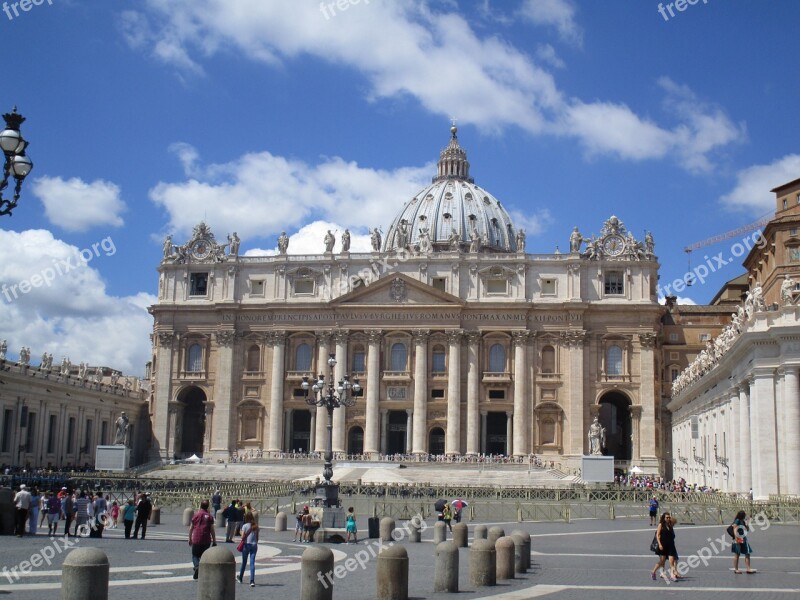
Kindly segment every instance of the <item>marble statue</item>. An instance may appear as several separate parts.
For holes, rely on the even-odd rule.
[[[163,257],[166,259],[171,257],[173,253],[172,237],[171,235],[167,235],[163,243]]]
[[[349,229],[345,229],[344,233],[342,234],[341,243],[342,247],[341,252],[349,252],[351,240],[351,235]]]
[[[576,253],[580,252],[583,238],[579,231],[578,227],[576,226],[570,236],[570,253]]]
[[[397,237],[397,249],[404,249],[408,247],[409,241],[409,227],[408,223],[406,219],[402,219],[398,225],[396,237]]]
[[[425,254],[429,253],[431,249],[431,245],[428,227],[423,227],[419,229],[419,248],[421,253]]]
[[[20,351],[20,358],[19,362],[23,365],[28,365],[30,362],[30,348],[22,347]]]
[[[280,254],[286,254],[288,249],[289,242],[289,238],[284,230],[278,238],[278,248]]]
[[[238,256],[239,249],[240,243],[240,238],[238,237],[237,232],[233,232],[233,234],[228,236],[229,248],[229,254],[232,256]]]
[[[1,359],[5,360],[7,351],[8,346],[7,345],[7,340],[3,339],[0,343],[0,359]]]
[[[115,371],[111,373],[110,380],[112,386],[116,386],[120,375],[119,372]]]
[[[782,283],[780,292],[782,305],[786,306],[794,304],[794,291],[796,286],[796,282],[787,275]]]
[[[382,240],[381,235],[377,227],[372,230],[370,235],[371,243],[372,250],[376,252],[380,250]]]
[[[451,250],[459,250],[460,246],[460,236],[457,231],[453,230],[450,235],[448,239],[448,243]]]
[[[127,433],[129,425],[129,421],[127,416],[125,412],[122,412],[120,416],[115,423],[116,429],[115,436],[114,445],[121,445],[126,446],[126,441]]]
[[[596,415],[589,429],[588,437],[591,455],[602,455],[602,451],[605,446],[606,438],[606,429],[600,424],[597,416]]]
[[[650,231],[646,231],[645,236],[645,241],[644,241],[646,249],[646,254],[648,258],[654,256],[654,239]]]
[[[477,230],[473,229],[470,235],[470,244],[469,253],[478,253],[480,246],[480,236]]]
[[[325,250],[326,253],[331,253],[333,249],[335,242],[335,237],[331,230],[328,230],[324,238]]]
[[[66,357],[64,357],[61,364],[61,370],[60,368],[61,375],[68,376],[71,368],[71,364],[70,360]]]
[[[519,229],[517,233],[516,238],[517,252],[522,253],[525,251],[526,239],[526,234],[524,229]]]

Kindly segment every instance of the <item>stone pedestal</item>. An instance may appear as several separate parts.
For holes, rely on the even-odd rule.
[[[99,471],[126,471],[130,465],[130,449],[122,445],[96,445],[95,464],[95,469]]]
[[[592,483],[602,482],[603,483],[614,482],[614,457],[610,456],[591,455],[582,457],[581,477],[585,482]]]

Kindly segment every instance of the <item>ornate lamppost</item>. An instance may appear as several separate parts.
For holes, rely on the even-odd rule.
[[[327,411],[327,443],[324,458],[323,476],[325,480],[322,484],[324,495],[322,499],[324,507],[338,507],[338,485],[332,483],[333,469],[332,463],[333,455],[332,445],[333,429],[333,414],[335,408],[353,406],[355,402],[355,395],[362,389],[356,377],[351,383],[348,375],[344,375],[337,385],[334,381],[333,370],[337,362],[334,354],[330,354],[327,363],[331,374],[326,385],[325,376],[320,373],[316,382],[310,383],[307,376],[303,377],[302,388],[304,392],[306,403],[311,406],[324,407]],[[318,489],[318,500],[320,498]]]
[[[4,169],[2,183],[0,183],[0,215],[10,215],[12,210],[16,207],[20,196],[23,181],[33,167],[32,162],[25,152],[28,145],[20,133],[20,126],[26,119],[18,113],[15,106],[13,112],[2,115],[6,123],[6,127],[0,134],[0,145],[5,157]],[[7,200],[2,197],[2,193],[8,185],[9,178],[12,174],[16,181],[13,199]]]

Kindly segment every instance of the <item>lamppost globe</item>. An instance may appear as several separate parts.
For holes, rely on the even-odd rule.
[[[33,167],[33,163],[25,153],[28,143],[21,135],[20,128],[25,119],[14,107],[13,111],[2,115],[6,123],[6,127],[0,134],[0,147],[4,155],[4,162],[3,177],[0,183],[0,216],[9,215],[16,206],[20,197],[23,180],[30,172]],[[8,186],[9,179],[12,175],[16,179],[16,183],[12,199],[8,200],[2,197],[2,193]]]
[[[7,128],[0,133],[0,147],[6,155],[14,155],[23,150],[26,144],[19,131],[9,128]]]
[[[23,153],[13,157],[11,165],[11,170],[13,175],[16,179],[21,180],[25,178],[33,168],[33,164],[29,157],[28,157]]]

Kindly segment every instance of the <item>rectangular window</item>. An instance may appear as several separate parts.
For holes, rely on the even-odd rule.
[[[251,280],[251,296],[264,296],[264,286],[265,282],[261,279],[257,280]]]
[[[794,246],[796,247],[793,247],[789,248],[789,257],[790,261],[795,262],[800,262],[800,247]]]
[[[796,204],[800,205],[800,194],[799,192],[796,196]]]
[[[13,430],[14,421],[13,410],[7,408],[4,412],[2,447],[2,452],[6,453],[11,451],[11,438]]]
[[[671,382],[674,382],[677,378],[679,376],[680,370],[679,368],[673,367],[671,370]]]
[[[75,428],[76,420],[74,417],[70,417],[68,423],[67,445],[66,452],[69,453],[74,453],[75,433]]]
[[[190,273],[190,296],[207,296],[208,273]]]
[[[669,336],[669,341],[672,342],[677,342],[679,341],[679,337],[678,333],[670,333]]]
[[[108,436],[107,438],[108,430],[108,421],[101,421],[101,434],[100,445],[107,445],[108,441]]]
[[[35,445],[36,423],[36,413],[31,412],[28,416],[27,430],[26,437],[26,441],[25,445],[28,452],[32,452]]]
[[[680,356],[679,357],[679,352],[670,352],[669,354],[670,360],[679,360]]]
[[[624,295],[624,275],[622,271],[609,271],[605,273],[604,282],[604,295]]]
[[[445,353],[440,351],[434,351],[432,354],[432,373],[445,373],[446,364],[445,366],[446,360]]]
[[[365,353],[362,351],[354,351],[353,358],[352,371],[360,373],[365,372]]]
[[[433,278],[431,283],[432,287],[440,291],[444,292],[448,291],[446,289],[447,279],[445,278],[440,277],[436,278]]]
[[[699,439],[699,418],[696,414],[691,417],[691,439]]]
[[[542,290],[542,295],[549,295],[553,296],[556,295],[556,279],[543,279],[541,284]]]
[[[710,341],[711,337],[710,334],[706,333],[702,333],[699,335],[699,339],[701,342],[705,342]]]
[[[49,420],[48,435],[47,454],[54,454],[56,450],[57,428],[57,415],[50,415]]]
[[[89,419],[86,423],[86,428],[83,447],[85,448],[84,452],[89,452],[92,444],[93,426],[93,420]]]
[[[499,389],[495,389],[493,390],[489,390],[488,395],[488,396],[490,400],[495,399],[499,400],[501,399],[505,399],[505,390]]]
[[[295,286],[295,295],[313,295],[314,291],[314,281],[310,279],[300,279],[295,281],[294,288]]]
[[[487,293],[492,294],[507,294],[507,279],[488,279],[487,282]]]
[[[431,395],[432,399],[443,399],[445,396],[445,390],[443,389],[435,389],[431,390]]]
[[[293,397],[296,398],[301,398],[305,397],[305,391],[301,388],[294,388],[293,393]]]

